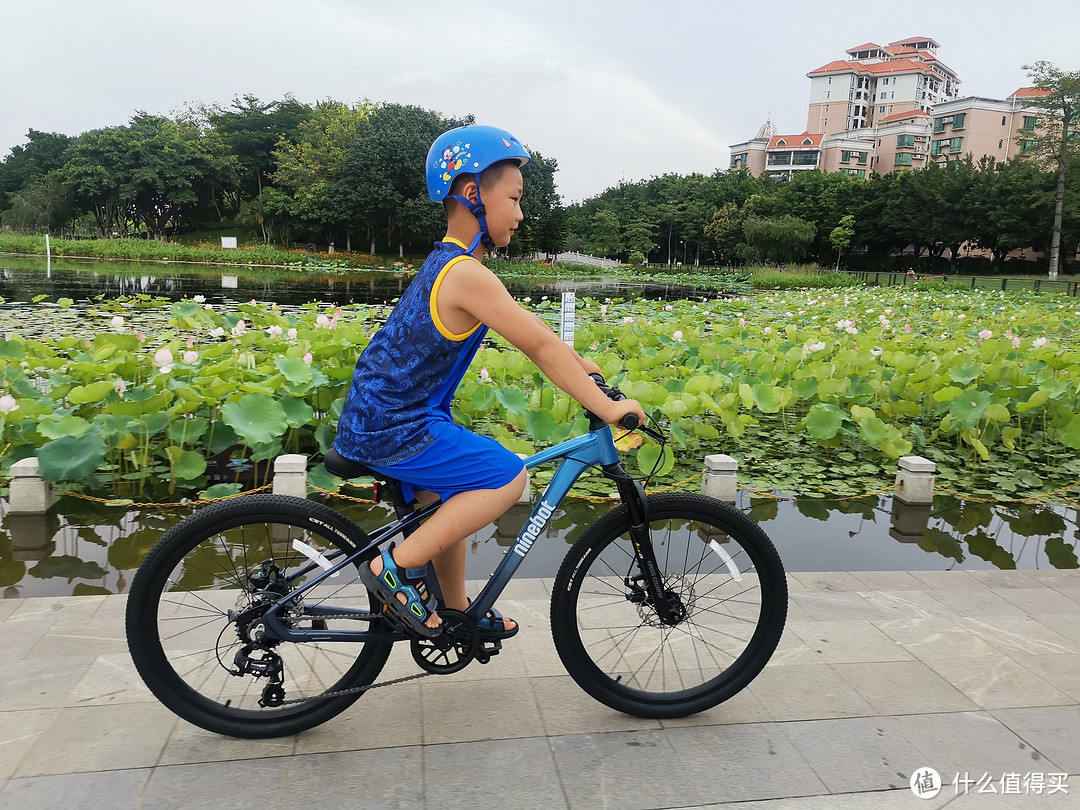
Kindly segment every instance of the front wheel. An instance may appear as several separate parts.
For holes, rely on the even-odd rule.
[[[275,603],[323,572],[311,559],[332,560],[367,544],[363,532],[340,514],[323,505],[294,497],[258,494],[221,502],[197,511],[167,532],[148,555],[133,580],[127,603],[126,627],[130,652],[143,681],[163,704],[191,723],[220,734],[248,738],[283,736],[306,730],[340,713],[360,697],[357,688],[372,683],[387,659],[393,643],[383,640],[288,643],[265,637],[260,618]],[[279,615],[286,626],[306,630],[378,630],[379,620],[345,617],[336,611],[356,608],[372,616],[379,608],[357,576],[355,567],[348,566],[293,598]]]
[[[700,712],[729,699],[752,681],[769,660],[782,635],[787,609],[787,585],[781,560],[765,533],[738,510],[712,498],[686,493],[670,493],[648,497],[650,534],[666,595],[676,614],[665,624],[652,604],[630,538],[630,519],[625,505],[615,508],[590,527],[568,552],[555,579],[551,610],[553,640],[564,666],[581,688],[605,705],[638,717],[672,718]]]

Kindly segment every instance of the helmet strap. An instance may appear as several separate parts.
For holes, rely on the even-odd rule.
[[[486,221],[486,211],[480,195],[479,187],[477,184],[477,199],[475,203],[463,196],[457,195],[452,195],[447,198],[460,202],[476,219],[480,229],[468,249],[468,253],[473,253],[482,243],[486,250],[491,251],[496,247],[490,235]]]

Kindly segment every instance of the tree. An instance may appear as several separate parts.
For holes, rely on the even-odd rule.
[[[1044,91],[1043,95],[1036,96],[1028,102],[1030,106],[1043,111],[1045,115],[1041,130],[1035,139],[1037,151],[1050,162],[1057,174],[1053,227],[1050,246],[1049,267],[1049,280],[1056,280],[1058,274],[1069,149],[1075,147],[1076,133],[1080,131],[1077,118],[1080,111],[1080,71],[1066,72],[1045,61],[1039,61],[1031,65],[1022,66],[1036,87]]]
[[[594,214],[590,223],[590,244],[592,249],[603,256],[616,255],[622,251],[621,230],[619,221],[615,213],[609,210],[601,210]]]
[[[47,133],[29,129],[26,146],[14,146],[4,161],[0,162],[0,212],[9,206],[9,194],[24,188],[32,181],[42,179],[50,172],[63,166],[67,158],[67,151],[73,140],[70,136],[57,133]]]
[[[70,195],[57,173],[53,172],[47,175],[33,178],[19,190],[9,193],[10,206],[0,217],[4,225],[17,230],[53,232],[71,219],[72,208]]]
[[[747,243],[760,260],[782,262],[801,260],[814,240],[816,231],[813,224],[790,215],[771,218],[749,217],[742,223]]]
[[[829,240],[832,245],[837,251],[837,257],[836,270],[839,270],[840,258],[843,251],[851,245],[855,232],[854,228],[855,220],[853,216],[849,215],[845,215],[840,220],[840,224],[830,232]]]

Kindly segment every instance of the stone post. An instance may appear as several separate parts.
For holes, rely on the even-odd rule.
[[[737,479],[738,461],[725,453],[705,456],[706,471],[702,483],[702,494],[730,503],[735,503],[737,496]]]
[[[898,469],[894,489],[894,498],[906,504],[932,504],[934,492],[934,474],[937,466],[932,462],[922,457],[916,456],[904,456],[898,460]]]
[[[29,457],[13,463],[10,468],[12,479],[9,486],[9,495],[10,513],[14,515],[36,515],[45,514],[55,504],[55,497],[51,485],[39,476],[39,460],[35,457]]]
[[[272,490],[274,494],[287,495],[302,498],[307,498],[307,456],[299,454],[286,454],[277,457],[274,462],[274,473]]]

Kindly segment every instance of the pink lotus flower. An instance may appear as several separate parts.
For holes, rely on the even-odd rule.
[[[239,337],[243,335],[246,331],[247,327],[245,321],[242,319],[237,322],[237,324],[232,328],[231,332],[234,337]]]
[[[304,362],[309,365],[311,365],[313,361],[313,356],[311,352],[307,352],[303,357]]]
[[[12,395],[6,394],[0,397],[0,414],[5,414],[10,413],[20,408],[15,399]]]
[[[183,362],[187,364],[195,364],[198,360],[198,353],[194,351],[185,351],[183,354]]]
[[[265,330],[270,338],[277,338],[282,335],[283,331],[282,327],[277,325],[272,325]]]
[[[1032,343],[1032,348],[1040,348],[1045,347],[1048,343],[1048,339],[1044,337],[1040,337],[1035,339]]]
[[[287,332],[287,337],[291,340],[296,340],[298,332],[296,328],[290,328]]]
[[[152,363],[155,367],[161,369],[162,373],[170,373],[174,360],[174,356],[168,348],[162,346],[154,355]]]
[[[992,331],[987,329],[982,329],[978,334],[979,340],[989,340],[992,336]]]
[[[763,330],[763,335],[767,335],[771,334],[772,329],[768,326],[765,326]]]
[[[110,320],[110,325],[114,330],[119,331],[123,331],[125,328],[125,321],[122,315],[116,315]]]
[[[1018,348],[1021,344],[1021,340],[1019,336],[1014,336],[1012,339],[1012,344],[1014,348]]]
[[[190,349],[194,347],[194,341],[192,337],[188,337],[186,342],[186,346]]]
[[[673,339],[677,341],[681,342],[683,338],[683,332],[680,330],[675,330],[672,335]]]
[[[482,367],[480,370],[479,375],[482,381],[490,381],[490,375],[486,367]]]
[[[127,387],[125,381],[122,379],[118,379],[114,386],[121,398],[123,397]]]

